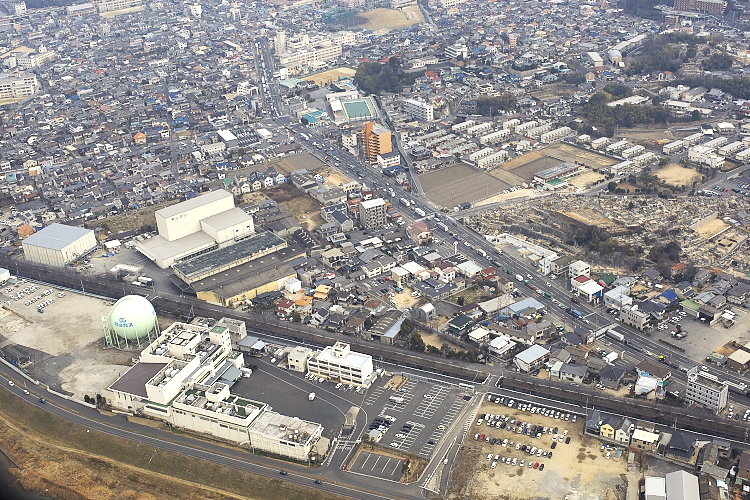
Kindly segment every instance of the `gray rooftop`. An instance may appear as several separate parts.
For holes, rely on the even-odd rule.
[[[54,250],[61,250],[67,246],[93,231],[88,229],[56,223],[54,223],[35,233],[24,240],[24,244],[47,248]]]
[[[230,246],[215,250],[174,265],[175,271],[189,279],[193,277],[201,275],[213,269],[219,268],[233,262],[245,260],[265,250],[284,244],[285,240],[269,231],[251,236]]]
[[[140,396],[146,399],[147,395],[145,385],[151,379],[163,368],[168,364],[166,363],[145,363],[139,362],[130,369],[109,387],[112,390],[123,392]]]
[[[233,198],[232,194],[222,189],[211,191],[212,192],[205,193],[185,201],[166,207],[155,212],[155,214],[165,218],[168,218],[199,207],[206,204],[228,197]]]

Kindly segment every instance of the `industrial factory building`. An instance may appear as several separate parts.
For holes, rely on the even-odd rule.
[[[172,324],[141,352],[137,363],[102,393],[112,408],[163,420],[176,427],[222,439],[238,445],[300,461],[306,461],[314,451],[324,453],[328,450],[316,448],[321,438],[323,428],[319,424],[271,412],[266,404],[240,397],[231,393],[231,387],[245,370],[243,354],[232,349],[231,324],[225,325],[223,319],[213,326],[177,322]]]
[[[23,240],[23,249],[26,260],[55,267],[63,267],[80,259],[95,250],[98,246],[94,231],[74,226],[54,223]]]
[[[196,256],[206,252],[232,245],[241,240],[254,234],[254,224],[251,216],[235,206],[233,195],[225,190],[216,190],[156,211],[155,215],[158,234],[137,243],[136,249],[163,269],[171,266],[176,262]]]

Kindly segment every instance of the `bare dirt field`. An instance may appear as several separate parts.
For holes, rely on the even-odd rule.
[[[109,217],[97,223],[111,233],[116,233],[124,231],[138,230],[145,225],[155,226],[155,219],[154,212],[171,205],[178,203],[180,200],[171,200],[169,201],[145,207],[132,211],[127,212],[126,214]]]
[[[333,69],[327,71],[315,74],[305,78],[306,81],[311,81],[321,87],[336,81],[342,78],[351,77],[356,73],[356,70],[346,67],[341,67]]]
[[[333,185],[337,187],[343,184],[351,182],[352,180],[351,178],[345,175],[337,169],[330,166],[326,166],[318,172],[321,176],[325,177],[328,182]]]
[[[385,29],[398,29],[410,26],[425,21],[418,6],[411,6],[400,10],[380,8],[358,14],[350,19],[354,22],[358,23],[361,27],[374,30]]]
[[[66,296],[61,298],[54,294],[50,295],[55,302],[47,306],[43,314],[37,312],[35,305],[25,306],[25,299],[14,301],[0,310],[0,329],[10,342],[39,351],[32,356],[32,364],[29,368],[32,376],[55,387],[82,397],[87,394],[93,396],[119,377],[128,368],[129,362],[136,353],[104,348],[103,332],[101,317],[111,309],[111,302],[66,291]]]
[[[679,187],[691,185],[695,181],[699,181],[701,178],[701,174],[693,169],[684,167],[675,163],[673,163],[653,172],[659,179],[664,181],[668,184]]]
[[[475,206],[479,206],[511,200],[518,198],[531,197],[542,194],[532,189],[521,189],[519,190],[507,193],[503,193],[487,198],[475,203]]]
[[[587,170],[582,172],[574,177],[568,180],[569,183],[575,187],[580,189],[584,189],[592,185],[596,184],[606,178],[605,176],[599,173],[589,170]]]
[[[706,239],[710,239],[716,236],[731,227],[721,219],[716,218],[709,221],[704,222],[697,226],[693,228],[702,238]]]
[[[491,499],[544,499],[595,500],[624,498],[624,491],[615,489],[617,485],[625,485],[625,476],[633,488],[637,487],[637,476],[628,474],[625,454],[619,461],[605,458],[598,441],[582,434],[583,418],[574,423],[519,411],[500,405],[485,403],[477,413],[505,414],[511,418],[539,425],[557,427],[560,434],[566,428],[571,439],[570,444],[559,443],[555,449],[551,451],[552,436],[545,434],[539,439],[492,427],[473,425],[469,431],[467,444],[456,469],[463,473],[454,473],[454,498]],[[501,438],[553,452],[553,458],[534,457],[532,463],[543,463],[545,467],[543,471],[533,468],[509,465],[498,460],[495,469],[490,468],[495,455],[529,461],[530,454],[511,446],[493,445],[487,442],[480,443],[472,439],[476,433],[483,433],[493,438]],[[486,459],[492,453],[491,460]]]
[[[675,139],[675,136],[670,129],[647,129],[643,128],[625,129],[618,127],[617,136],[631,140],[638,141],[655,141],[668,142]]]
[[[554,167],[564,162],[579,162],[592,169],[601,169],[616,163],[616,161],[601,154],[579,148],[569,144],[560,143],[549,146],[541,150],[530,152],[504,163],[502,169],[507,170],[524,179],[529,180],[537,173],[548,168]]]
[[[308,230],[313,230],[325,222],[320,214],[322,206],[317,200],[290,184],[277,187],[267,194],[283,207]]]
[[[473,202],[496,195],[511,186],[485,172],[477,171],[466,165],[460,164],[455,164],[448,167],[423,174],[419,176],[422,185],[428,197],[431,201],[446,207],[452,207],[463,202]]]

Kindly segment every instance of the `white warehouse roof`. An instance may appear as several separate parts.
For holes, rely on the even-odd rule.
[[[24,240],[24,244],[55,250],[61,250],[71,244],[90,233],[94,234],[92,230],[79,227],[66,225],[57,223],[54,223],[40,231],[35,233]]]

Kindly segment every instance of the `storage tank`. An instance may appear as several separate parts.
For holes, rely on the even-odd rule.
[[[154,307],[147,299],[138,295],[127,295],[115,303],[106,319],[106,327],[114,336],[127,341],[134,340],[139,340],[145,337],[150,337],[157,332],[159,328]]]

